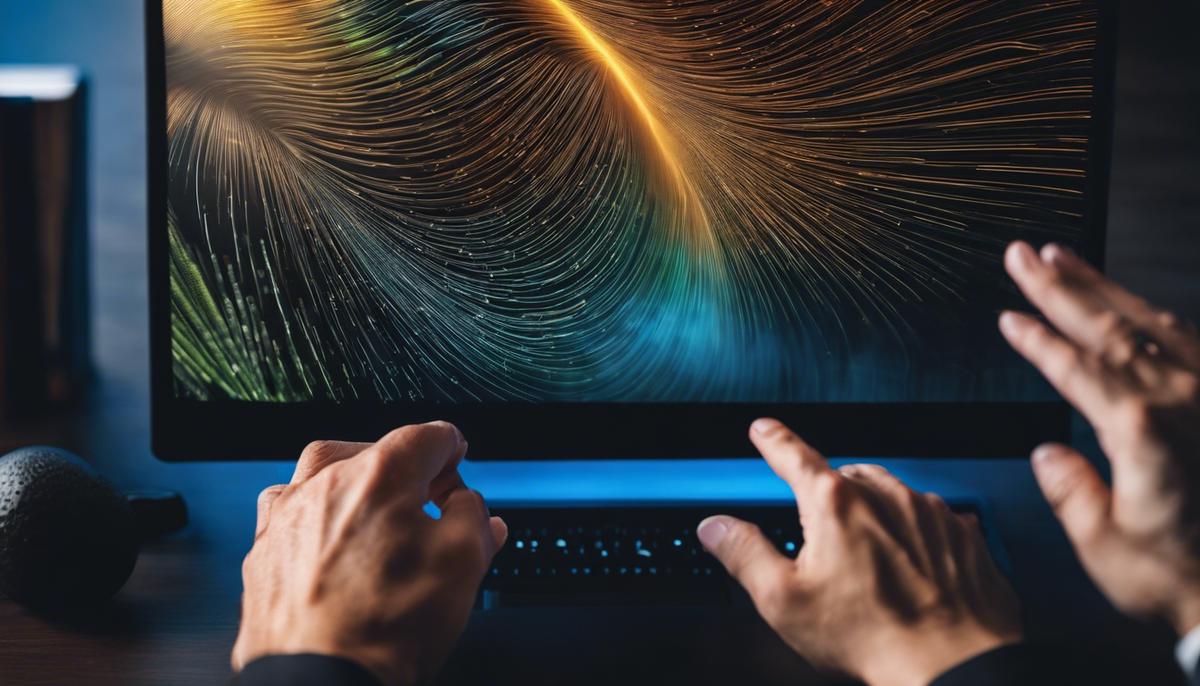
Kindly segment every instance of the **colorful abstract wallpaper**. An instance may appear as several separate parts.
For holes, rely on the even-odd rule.
[[[1047,392],[995,333],[997,311],[1020,302],[1000,268],[1002,249],[1012,239],[1079,241],[1084,233],[1097,19],[1094,2],[1005,0],[165,0],[167,65],[171,336],[175,393],[198,400],[423,402],[864,402],[1040,399]]]

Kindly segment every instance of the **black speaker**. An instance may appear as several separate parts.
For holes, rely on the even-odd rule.
[[[64,611],[94,605],[108,599],[126,582],[134,567],[142,540],[180,528],[187,518],[182,499],[174,493],[122,495],[78,456],[58,448],[37,446],[18,449],[0,457],[0,594],[35,610]]]

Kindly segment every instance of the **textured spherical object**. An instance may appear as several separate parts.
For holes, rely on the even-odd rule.
[[[19,449],[0,457],[0,594],[30,608],[50,610],[65,610],[102,601],[112,596],[127,580],[135,564],[139,546],[133,514],[125,498],[76,455],[57,448],[38,446]]]

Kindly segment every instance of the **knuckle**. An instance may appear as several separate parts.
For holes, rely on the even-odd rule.
[[[948,518],[952,525],[953,530],[961,542],[970,545],[982,540],[982,529],[977,515],[973,512],[965,513],[953,513],[947,506]]]
[[[1055,346],[1054,354],[1047,357],[1046,364],[1046,370],[1049,376],[1061,379],[1065,378],[1081,369],[1096,364],[1100,357],[1094,353],[1082,353],[1072,346]],[[1043,331],[1038,334],[1042,339],[1041,345],[1050,341],[1050,333]]]
[[[1129,325],[1126,319],[1118,313],[1110,310],[1101,313],[1095,316],[1095,327],[1101,336],[1105,338],[1124,337],[1129,331]]]
[[[445,559],[450,566],[463,565],[468,568],[472,569],[483,566],[486,562],[484,558],[484,540],[481,532],[465,526],[456,526],[445,532],[443,539],[443,551]]]
[[[413,424],[402,426],[391,431],[378,441],[376,445],[389,452],[398,452],[408,448],[417,443],[425,444],[460,440],[461,432],[451,423],[444,421],[435,421],[423,424]]]
[[[923,494],[919,493],[904,485],[900,484],[896,490],[898,491],[898,499],[905,510],[911,513],[922,509],[926,504],[926,500]]]
[[[1034,353],[1043,348],[1044,344],[1049,337],[1047,332],[1043,326],[1038,324],[1024,328],[1020,331],[1016,339],[1020,345]]]
[[[1033,294],[1041,298],[1052,297],[1058,293],[1063,287],[1062,280],[1056,270],[1039,270],[1033,274],[1032,281],[1029,286]]]
[[[768,438],[775,444],[772,450],[778,455],[794,465],[798,465],[802,464],[806,457],[806,447],[791,432],[784,429],[777,429],[778,433]]]
[[[1071,496],[1075,488],[1075,479],[1068,476],[1060,475],[1048,483],[1045,490],[1047,499],[1053,507],[1057,508],[1064,504]]]
[[[482,516],[486,517],[490,515],[490,512],[485,498],[481,492],[473,489],[469,489],[469,492],[477,509]]]
[[[443,433],[451,435],[459,435],[460,431],[456,425],[448,421],[442,420],[438,420],[418,426],[418,428],[424,431]]]
[[[422,424],[409,425],[396,430],[401,433],[406,441],[411,441],[429,439],[445,438],[459,435],[459,429],[447,421],[439,420]]]
[[[1106,347],[1106,360],[1112,369],[1120,369],[1128,367],[1133,361],[1136,356],[1137,350],[1137,345],[1130,339],[1122,337],[1111,340]]]
[[[390,468],[394,460],[395,452],[382,448],[377,445],[367,450],[362,456],[362,460],[365,466],[364,473],[371,478],[376,478],[386,473]]]
[[[257,559],[252,548],[243,558],[241,566],[241,573],[244,580],[254,575]]]
[[[1156,317],[1159,325],[1166,329],[1178,331],[1184,331],[1188,329],[1187,325],[1181,317],[1170,311],[1160,311]]]
[[[1181,398],[1186,404],[1193,405],[1200,405],[1200,376],[1189,372],[1186,372],[1179,375],[1175,383],[1178,392]]]
[[[257,498],[257,503],[260,508],[264,506],[278,495],[282,494],[284,487],[280,485],[273,485],[261,490]]]
[[[1082,351],[1071,349],[1064,354],[1070,359],[1064,364],[1065,370],[1063,375],[1081,375],[1094,376],[1103,372],[1108,366],[1108,362],[1102,353],[1095,351]]]
[[[301,460],[308,462],[318,461],[331,454],[336,450],[337,442],[328,440],[315,440],[306,445],[301,454]]]
[[[457,526],[452,528],[446,533],[445,540],[447,548],[457,554],[461,554],[468,551],[477,546],[479,538],[476,532],[464,526]]]
[[[475,517],[482,521],[485,520],[489,513],[486,503],[481,493],[473,489],[463,489],[463,492],[457,496],[458,501],[455,506],[471,509]]]
[[[727,524],[728,529],[725,535],[726,547],[735,553],[731,558],[733,567],[739,567],[744,556],[736,554],[744,551],[750,542],[757,529],[755,525],[740,521],[732,521]]]
[[[377,448],[381,448],[387,451],[407,444],[416,439],[421,433],[423,428],[422,425],[405,425],[392,430],[383,436],[375,445]]]
[[[1132,321],[1117,312],[1111,311],[1107,311],[1095,316],[1095,325],[1101,338],[1102,359],[1110,365],[1120,367],[1128,364],[1136,356],[1139,346],[1138,342],[1139,334]]]
[[[1065,392],[1070,393],[1074,388],[1077,393],[1081,389],[1086,389],[1093,379],[1102,378],[1109,366],[1100,353],[1093,351],[1080,351],[1072,347],[1062,350],[1045,370],[1047,378]]]
[[[817,477],[815,488],[819,499],[824,506],[831,509],[839,509],[847,503],[850,498],[850,491],[851,485],[850,481],[834,473],[828,473]]]
[[[1051,337],[1049,330],[1040,322],[1035,320],[1033,325],[1029,326],[1023,331],[1023,335],[1019,337],[1026,345],[1042,347]]]
[[[943,515],[950,512],[949,506],[941,496],[935,493],[924,493],[921,497],[926,506],[932,509],[936,512]]]
[[[393,477],[396,472],[399,455],[395,452],[372,447],[358,456],[354,465],[346,465],[343,475],[337,470],[325,470],[330,472],[326,490],[332,491],[340,487],[336,479],[340,476],[344,481],[343,487],[358,484],[364,487],[367,493],[377,494],[396,481]],[[390,495],[398,496],[405,491],[401,489]]]

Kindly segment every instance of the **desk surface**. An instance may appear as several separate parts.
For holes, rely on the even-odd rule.
[[[846,681],[815,672],[793,654],[752,613],[741,607],[703,608],[544,608],[503,610],[477,613],[438,682],[445,684],[656,684],[667,683],[792,684],[838,684]],[[236,632],[239,559],[233,548],[194,529],[189,534],[152,546],[142,556],[131,580],[109,609],[67,623],[32,616],[10,603],[0,603],[0,683],[34,686],[204,684],[223,683],[229,676],[228,655]],[[1047,617],[1048,603],[1029,604],[1031,630],[1044,637],[1077,631],[1085,660],[1113,662],[1109,672],[1128,675],[1121,683],[1182,684],[1169,656],[1170,642],[1165,633],[1103,616],[1086,619],[1101,604],[1094,598],[1063,602]]]
[[[266,485],[287,479],[289,465],[166,465],[149,458],[144,228],[145,196],[140,0],[112,0],[102,3],[49,0],[39,3],[0,3],[0,61],[75,62],[92,77],[93,270],[98,380],[87,407],[74,415],[0,430],[0,449],[34,441],[58,443],[83,454],[125,488],[176,488],[186,495],[194,520],[187,532],[145,550],[130,582],[106,613],[70,624],[47,621],[0,601],[0,684],[220,684],[228,675],[228,653],[236,630],[240,559],[251,541],[255,494]],[[1194,130],[1200,114],[1200,44],[1189,32],[1200,23],[1200,3],[1178,1],[1170,3],[1123,3],[1108,269],[1137,290],[1197,321],[1200,315],[1200,139]],[[784,649],[753,617],[735,610],[590,610],[517,610],[477,615],[443,675],[444,683],[827,683]],[[892,462],[888,465],[919,488],[985,497],[992,504],[1032,635],[1049,640],[1071,638],[1096,661],[1122,655],[1115,672],[1129,675],[1129,683],[1171,684],[1178,680],[1166,631],[1120,618],[1088,583],[1038,493],[1024,460],[996,462]],[[632,483],[644,494],[677,492],[685,480],[688,493],[776,497],[781,493],[758,461],[696,467],[685,463],[623,463],[619,485],[610,465],[469,465],[467,479],[493,498],[535,496],[569,489],[626,492]]]

